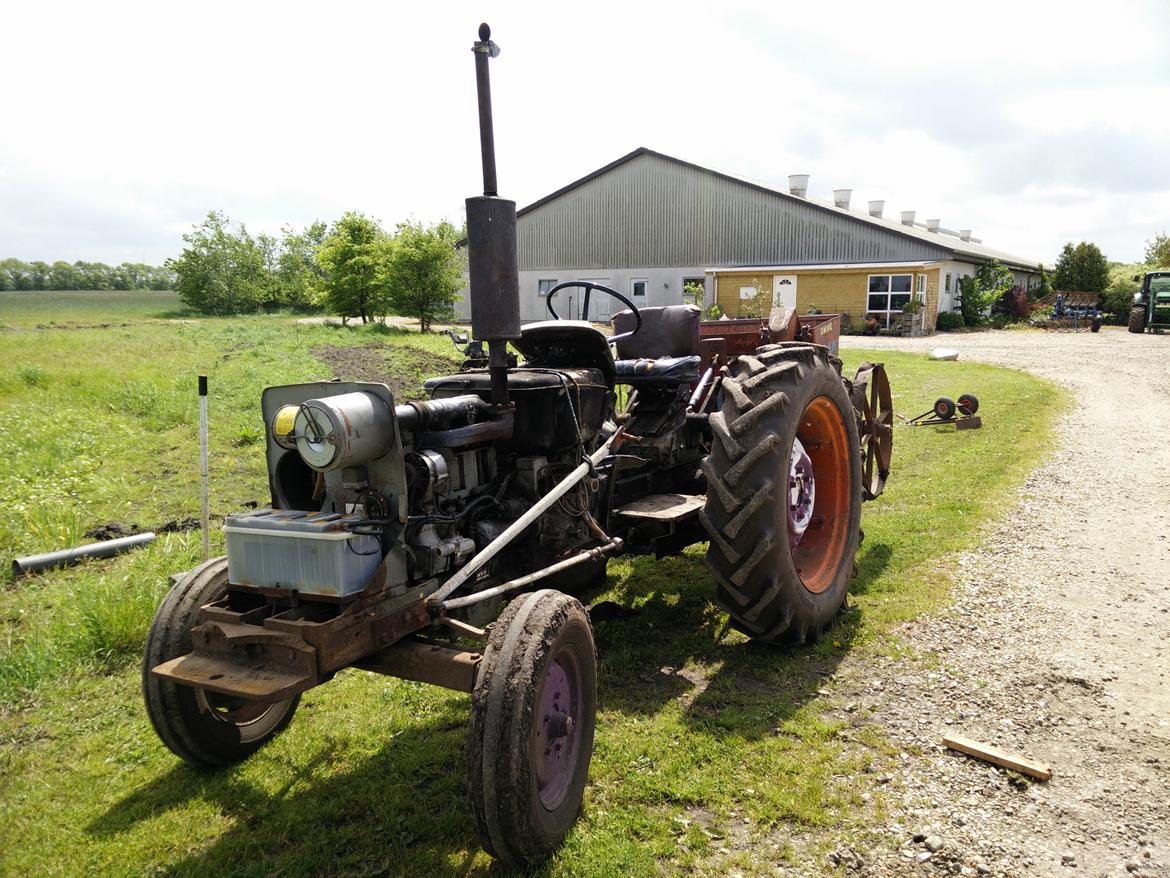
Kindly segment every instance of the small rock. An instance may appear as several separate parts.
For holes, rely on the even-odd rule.
[[[1066,853],[1061,855],[1061,864],[1067,866],[1072,867],[1076,867],[1076,858],[1074,854],[1070,853]]]
[[[933,855],[928,851],[923,851],[918,854],[915,858],[918,863],[924,863],[930,860]]]
[[[932,853],[938,852],[944,845],[944,841],[938,836],[932,835],[925,838],[925,847]]]
[[[917,833],[913,835],[912,840],[915,843],[921,843],[926,840],[927,836],[923,833]]]

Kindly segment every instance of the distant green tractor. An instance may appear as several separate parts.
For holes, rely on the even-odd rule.
[[[1140,289],[1135,295],[1128,322],[1128,330],[1133,333],[1141,333],[1147,330],[1157,331],[1170,329],[1170,271],[1147,272],[1144,276],[1135,275],[1134,280],[1143,283]]]

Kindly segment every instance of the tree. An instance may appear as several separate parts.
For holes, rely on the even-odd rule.
[[[434,321],[451,319],[459,291],[465,286],[466,268],[465,255],[455,246],[463,233],[446,220],[428,228],[415,221],[400,224],[393,240],[384,274],[389,301],[396,313],[418,318],[422,332],[429,332]]]
[[[1153,239],[1146,242],[1146,261],[1153,269],[1162,268],[1170,268],[1170,236],[1163,232],[1155,235]]]
[[[1140,282],[1132,280],[1135,275],[1139,275],[1148,270],[1147,266],[1140,264],[1110,263],[1109,270],[1110,282],[1100,299],[1100,308],[1107,314],[1113,315],[1114,322],[1125,323],[1128,318],[1134,295],[1140,287]]]
[[[182,237],[188,244],[178,259],[167,260],[166,266],[175,272],[181,300],[197,311],[212,314],[232,314],[257,310],[263,304],[270,303],[274,286],[264,236],[258,241],[252,238],[242,224],[233,229],[229,218],[221,212],[211,211],[204,221]]]
[[[276,269],[276,278],[284,304],[298,310],[307,310],[314,307],[318,299],[323,294],[326,273],[317,260],[317,252],[325,239],[328,228],[324,222],[315,221],[298,234],[291,226],[284,227]]]
[[[1033,301],[1041,300],[1052,293],[1053,290],[1050,276],[1042,262],[1039,266],[1039,279],[1036,285],[1029,289],[1029,299]]]
[[[1083,241],[1074,247],[1070,242],[1064,246],[1054,271],[1053,284],[1057,290],[1068,292],[1076,291],[1102,293],[1109,284],[1109,274],[1108,263],[1099,248],[1094,244]]]
[[[364,324],[372,317],[386,312],[388,304],[385,281],[385,271],[390,249],[389,239],[376,221],[357,212],[347,212],[340,220],[336,221],[317,251],[317,262],[324,273],[324,287],[326,304],[329,310],[345,319],[360,315]]]

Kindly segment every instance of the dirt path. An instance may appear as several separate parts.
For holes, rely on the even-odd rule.
[[[876,767],[889,812],[877,819],[871,837],[848,848],[842,840],[830,859],[847,873],[867,875],[933,874],[1170,876],[1170,369],[1170,339],[1105,330],[1098,335],[999,333],[914,339],[845,339],[847,345],[927,352],[940,344],[960,350],[961,358],[1024,369],[1068,387],[1075,405],[1060,425],[1051,457],[1028,478],[1015,511],[993,529],[983,546],[961,559],[954,606],[906,626],[900,633],[913,656],[909,661],[856,659],[843,665],[834,684],[842,718],[853,724],[876,723],[902,751]],[[946,733],[958,733],[1028,754],[1050,764],[1055,775],[1049,783],[1029,783],[940,747]],[[996,399],[985,399],[980,413],[994,419]]]

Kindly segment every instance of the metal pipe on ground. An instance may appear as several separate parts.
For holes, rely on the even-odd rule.
[[[12,566],[14,578],[31,573],[38,572],[72,564],[87,558],[107,558],[123,553],[139,546],[148,544],[156,539],[154,531],[80,546],[73,548],[13,559]]]

